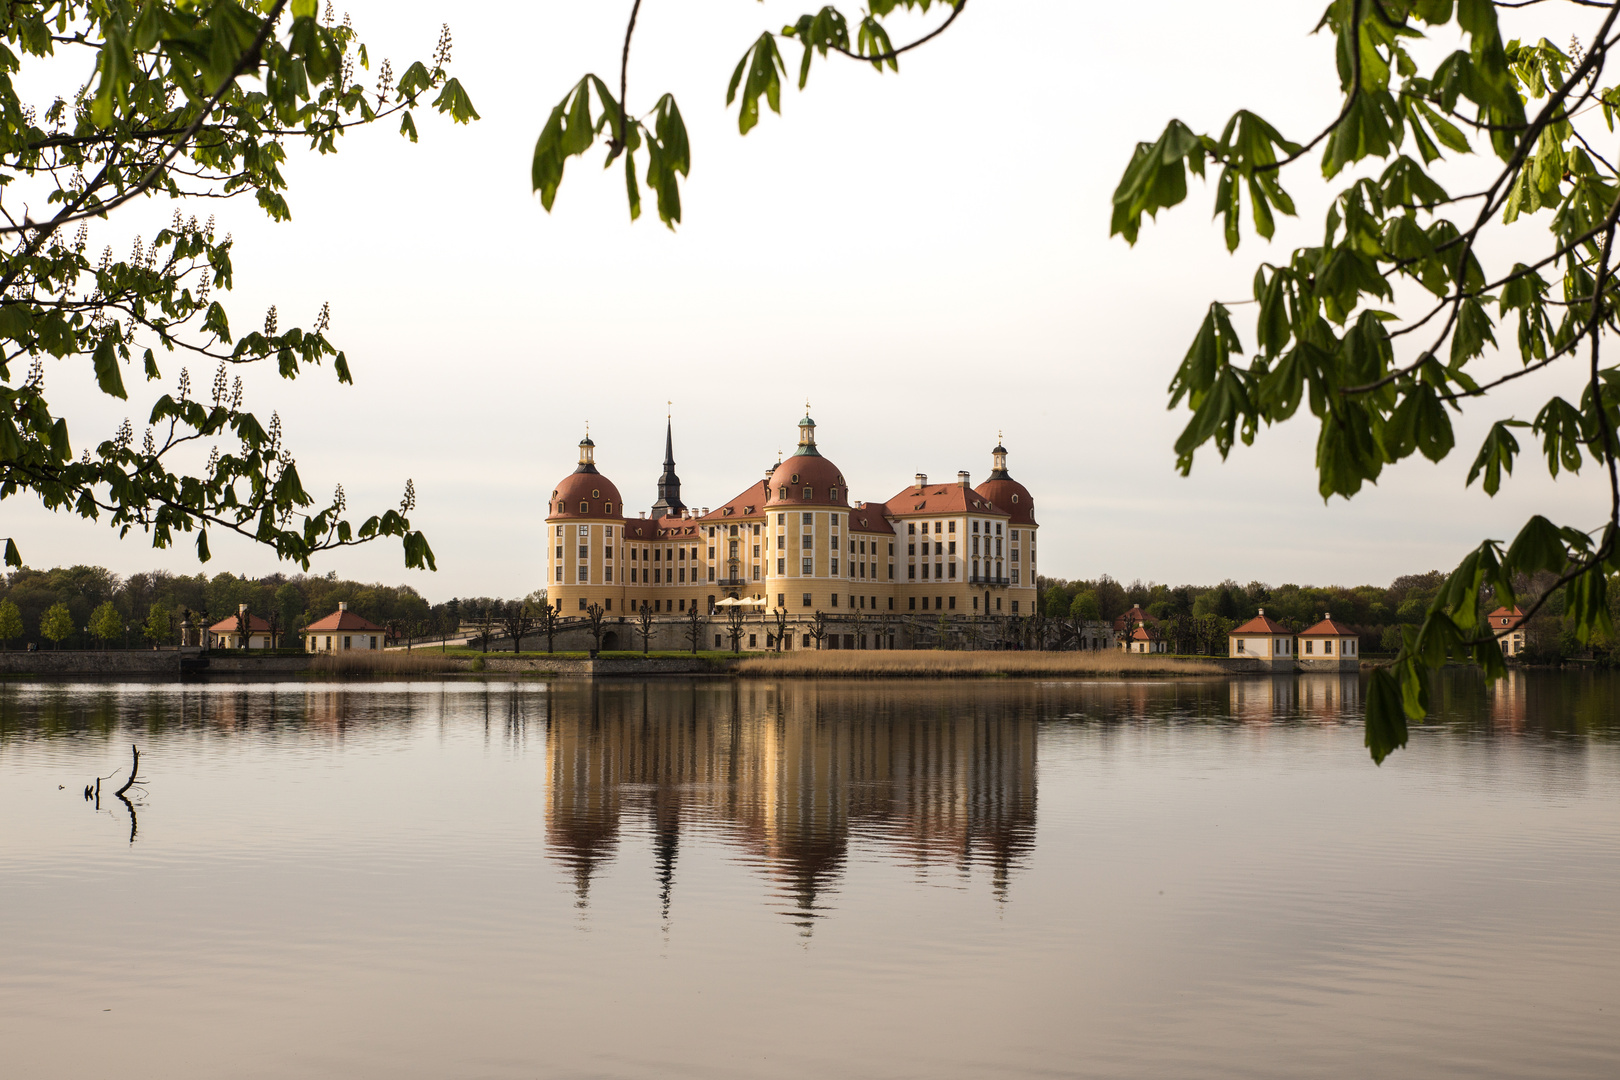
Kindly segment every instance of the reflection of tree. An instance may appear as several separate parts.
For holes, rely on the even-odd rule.
[[[614,855],[624,813],[643,810],[653,842],[661,905],[668,913],[681,827],[714,826],[769,878],[797,924],[808,931],[841,876],[853,837],[920,867],[989,868],[999,897],[1032,846],[1035,810],[1035,710],[1023,699],[1034,687],[920,691],[915,685],[891,691],[802,683],[734,683],[663,688],[552,685],[554,713],[548,740],[548,843],[559,860],[573,869],[579,900],[586,900],[592,873]]]

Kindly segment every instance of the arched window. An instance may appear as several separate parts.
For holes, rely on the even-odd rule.
[[[582,500],[579,506],[579,511],[582,515],[588,513],[588,501]]]
[[[813,497],[813,488],[807,485],[803,490],[803,496],[805,499],[809,499]]]
[[[787,499],[787,487],[784,485],[779,487],[779,493],[778,497],[781,499]]]
[[[611,516],[613,512],[613,504],[609,502],[604,504],[604,514]]]

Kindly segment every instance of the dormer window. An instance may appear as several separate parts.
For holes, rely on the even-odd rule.
[[[579,511],[582,515],[588,513],[588,502],[583,500],[579,503]]]
[[[810,500],[813,496],[813,488],[807,485],[803,490],[803,497]]]
[[[613,512],[613,504],[610,502],[604,504],[604,513],[610,516]]]
[[[779,499],[785,499],[788,497],[787,492],[787,487],[784,485],[779,487],[779,493],[778,495]]]

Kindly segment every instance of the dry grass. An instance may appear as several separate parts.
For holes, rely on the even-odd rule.
[[[425,651],[355,651],[323,652],[314,654],[309,671],[313,673],[335,675],[377,674],[428,674],[467,670],[469,665],[465,658]]]
[[[1226,674],[1222,668],[1211,662],[1117,652],[924,651],[795,651],[745,659],[735,669],[745,675],[856,677],[992,676],[1045,677],[1086,677]]]

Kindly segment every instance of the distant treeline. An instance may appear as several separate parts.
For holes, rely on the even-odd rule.
[[[392,586],[341,579],[333,573],[322,576],[273,574],[255,579],[227,573],[187,576],[159,570],[122,577],[101,567],[81,565],[44,571],[22,568],[0,578],[0,643],[13,648],[23,643],[69,648],[124,647],[176,643],[181,612],[189,610],[197,624],[210,625],[234,616],[243,602],[255,616],[275,621],[282,646],[298,647],[297,632],[308,623],[334,612],[343,601],[355,612],[406,637],[455,632],[464,619],[503,609],[505,602],[488,597],[456,598],[433,606],[409,585]]]
[[[1396,652],[1403,627],[1417,627],[1447,577],[1439,571],[1397,577],[1389,586],[1271,586],[1256,580],[1244,585],[1230,579],[1214,586],[1182,585],[1174,586],[1137,580],[1126,586],[1106,575],[1093,580],[1038,579],[1045,616],[1111,621],[1137,604],[1158,623],[1156,630],[1168,639],[1174,652],[1223,652],[1226,631],[1264,610],[1266,616],[1296,632],[1306,629],[1329,615],[1359,632],[1363,653]],[[1620,658],[1620,647],[1612,640],[1581,644],[1566,624],[1562,593],[1557,593],[1528,625],[1528,659],[1549,662],[1580,657],[1611,663]],[[1551,584],[1554,575],[1542,575],[1546,580],[1527,580],[1515,584],[1520,596],[1537,596]],[[1620,587],[1608,590],[1611,613],[1620,626]],[[1497,606],[1488,591],[1479,598],[1482,613]]]

